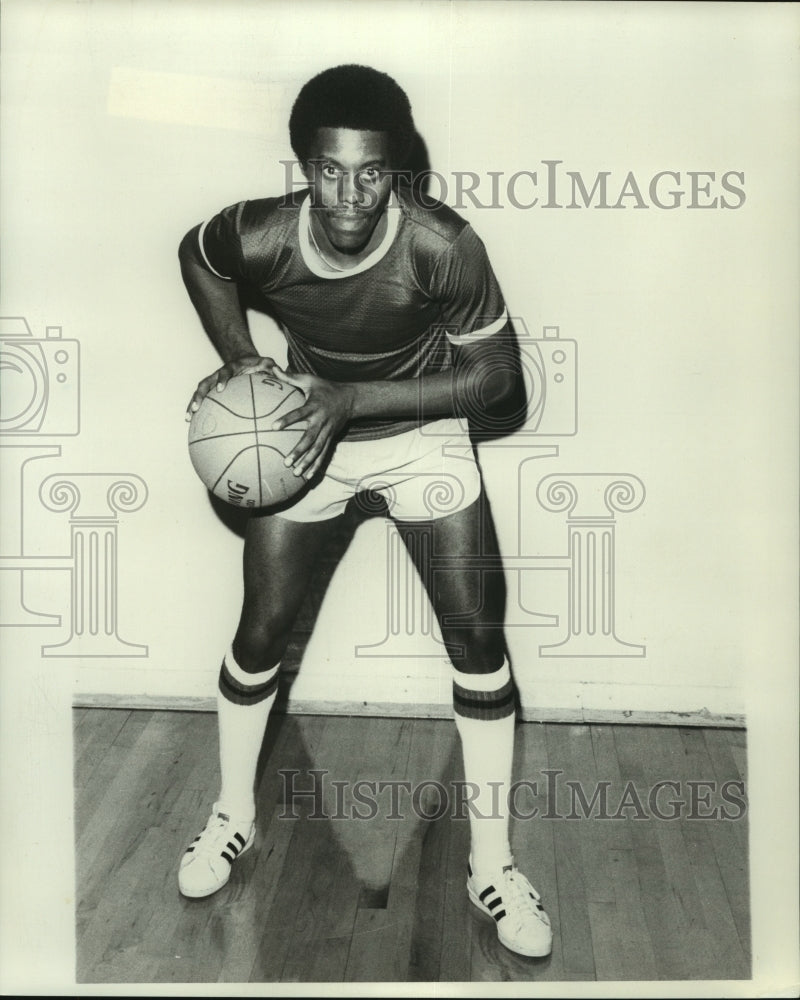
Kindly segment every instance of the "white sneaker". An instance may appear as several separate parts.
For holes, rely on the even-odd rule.
[[[255,834],[255,825],[253,821],[239,822],[224,813],[218,811],[218,803],[215,803],[210,817],[204,829],[187,849],[180,862],[179,875],[179,889],[184,896],[198,898],[210,895],[228,883],[233,862],[253,845]]]
[[[552,931],[549,918],[541,904],[539,893],[533,888],[528,880],[513,864],[502,868],[493,878],[478,880],[469,864],[467,887],[470,899],[476,906],[495,920],[500,942],[512,951],[528,957],[543,957],[549,954],[552,948]]]

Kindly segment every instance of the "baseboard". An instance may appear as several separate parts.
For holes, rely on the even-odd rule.
[[[704,709],[693,712],[665,711],[661,712],[605,709],[545,708],[525,708],[519,713],[523,722],[583,724],[617,724],[683,726],[727,728],[746,728],[745,716],[740,714],[718,714]],[[451,707],[441,704],[424,704],[344,702],[291,700],[277,705],[276,709],[290,714],[412,718],[452,718]],[[207,697],[95,694],[77,694],[73,700],[73,707],[80,708],[135,709],[208,712],[216,711],[216,699]]]

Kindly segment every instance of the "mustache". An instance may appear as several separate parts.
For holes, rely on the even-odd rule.
[[[350,209],[329,209],[327,214],[335,218],[350,218],[368,215],[375,211],[373,208],[354,208]]]

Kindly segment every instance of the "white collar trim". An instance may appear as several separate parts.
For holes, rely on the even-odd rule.
[[[385,256],[393,242],[399,226],[401,211],[394,191],[392,191],[386,210],[387,216],[387,228],[380,245],[355,267],[340,271],[328,270],[311,243],[309,235],[311,193],[301,203],[298,222],[298,239],[303,259],[311,272],[320,277],[334,280],[349,277],[366,271]]]

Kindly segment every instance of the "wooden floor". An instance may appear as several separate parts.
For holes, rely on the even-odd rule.
[[[261,759],[258,801],[260,824],[255,846],[236,864],[229,886],[206,900],[186,900],[177,891],[176,870],[183,849],[204,824],[218,783],[216,717],[205,713],[75,709],[77,980],[84,983],[518,981],[749,979],[750,949],[746,814],[736,819],[688,817],[691,796],[699,816],[723,809],[736,816],[742,787],[722,784],[746,780],[745,733],[739,730],[633,726],[518,724],[515,777],[538,782],[538,794],[522,789],[517,804],[524,815],[537,805],[541,815],[512,823],[512,842],[518,864],[540,891],[554,926],[554,950],[548,959],[523,959],[499,946],[493,922],[473,909],[464,890],[468,821],[453,815],[452,783],[462,777],[455,727],[450,721],[273,715]],[[405,780],[418,792],[414,811],[409,794],[396,784],[398,819],[392,818],[391,789],[375,795],[363,784],[360,805],[341,782]],[[295,788],[309,789],[315,768],[321,795],[288,801],[286,769],[297,771]],[[601,802],[584,809],[566,782],[578,782],[587,799],[605,788],[607,819],[598,818]],[[353,818],[370,810],[370,800],[378,806],[373,819]],[[682,816],[659,820],[677,809],[684,802]],[[655,790],[659,780],[678,783]],[[449,791],[446,800],[431,781]]]

